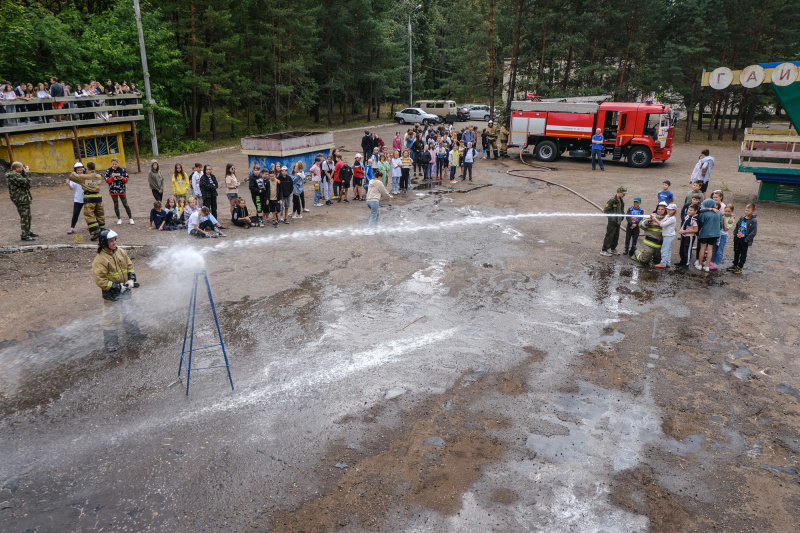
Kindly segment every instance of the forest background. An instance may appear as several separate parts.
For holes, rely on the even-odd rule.
[[[800,0],[427,0],[140,0],[160,145],[196,149],[211,142],[265,132],[386,120],[409,103],[408,56],[408,21],[413,27],[413,93],[415,99],[453,99],[459,104],[493,102],[503,115],[503,68],[515,68],[515,95],[533,92],[544,97],[609,94],[621,102],[653,95],[687,110],[686,139],[701,122],[692,124],[694,110],[733,116],[742,127],[751,123],[758,112],[777,104],[768,86],[746,91],[735,85],[720,93],[700,86],[701,71],[723,66],[738,68],[765,61],[796,60],[800,55]],[[73,85],[93,79],[135,82],[141,88],[143,76],[132,0],[3,0],[0,4],[0,78],[35,83],[57,76]]]

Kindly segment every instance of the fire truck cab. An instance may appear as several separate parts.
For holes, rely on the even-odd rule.
[[[652,162],[664,162],[671,156],[674,133],[674,127],[670,119],[670,107],[660,104],[632,103],[574,103],[515,101],[512,106],[509,146],[532,147],[535,158],[545,162],[553,161],[567,150],[571,157],[589,157],[591,153],[591,138],[597,128],[602,128],[604,138],[602,155],[611,154],[614,161],[625,159],[632,168],[645,168]]]

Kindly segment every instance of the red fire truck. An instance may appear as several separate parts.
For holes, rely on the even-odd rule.
[[[664,162],[671,156],[675,128],[670,119],[670,107],[660,104],[632,103],[577,103],[514,101],[511,106],[512,111],[509,146],[531,147],[537,160],[551,162],[566,151],[573,157],[589,157],[591,153],[591,138],[597,128],[602,128],[604,137],[603,156],[611,152],[614,162],[625,158],[631,167],[642,168],[649,166],[651,162]]]

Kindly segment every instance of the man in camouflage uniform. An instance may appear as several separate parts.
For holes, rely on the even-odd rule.
[[[608,218],[606,234],[604,240],[601,255],[605,256],[620,255],[616,248],[618,244],[621,223],[624,217],[618,216],[612,216]],[[607,214],[620,215],[624,214],[625,207],[623,199],[627,191],[625,187],[619,187],[615,196],[607,202],[603,211]]]
[[[13,162],[11,166],[11,170],[6,174],[6,178],[10,196],[18,211],[20,217],[21,231],[21,239],[24,241],[32,241],[39,236],[31,231],[31,206],[32,198],[30,190],[31,186],[31,179],[28,175],[29,169],[28,167],[19,162]]]
[[[498,159],[498,153],[497,140],[498,134],[497,129],[492,120],[490,120],[486,129],[487,138],[488,146],[486,150],[487,154],[487,159],[492,159],[492,154],[494,154],[494,160]]]

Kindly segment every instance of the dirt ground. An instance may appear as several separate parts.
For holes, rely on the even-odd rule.
[[[415,189],[383,203],[380,233],[363,232],[370,212],[361,202],[318,208],[278,228],[228,229],[229,237],[198,242],[181,231],[162,233],[146,230],[152,200],[145,173],[133,175],[128,187],[135,224],[112,225],[122,245],[145,245],[130,251],[142,287],[134,294],[148,341],[126,344],[115,359],[104,355],[100,331],[100,296],[89,275],[93,249],[0,253],[0,532],[35,531],[451,532],[588,531],[795,531],[800,509],[800,364],[798,360],[798,253],[791,236],[800,221],[799,207],[772,203],[758,204],[759,230],[743,275],[649,268],[622,257],[600,257],[605,217],[518,217],[531,213],[596,213],[596,209],[565,190],[507,174],[506,170],[527,168],[516,159],[477,162],[475,181]],[[592,172],[588,161],[563,158],[549,165],[556,171],[531,174],[567,185],[601,205],[623,184],[651,211],[662,180],[670,179],[676,198],[683,199],[700,147],[678,144],[670,161],[641,171],[608,161],[605,172]],[[208,273],[236,388],[231,391],[223,368],[192,375],[191,394],[185,397],[185,373],[176,376],[193,270],[203,264]],[[66,234],[72,207],[72,191],[62,186],[34,189],[33,226],[41,244],[89,243],[85,222],[78,222],[78,236]],[[738,173],[735,148],[712,148],[716,161],[710,186],[722,188],[739,216],[758,191],[753,175]],[[243,178],[247,157],[233,150],[161,160],[162,167],[211,163],[220,177],[226,162],[234,162]],[[0,197],[0,246],[20,246],[17,214],[7,195]],[[358,149],[362,130],[337,133],[334,140],[349,157]],[[214,339],[213,321],[207,315],[196,333],[203,340]],[[396,125],[376,129],[390,143]],[[109,222],[114,222],[113,203],[104,197]],[[728,267],[733,250],[729,242],[723,265]],[[200,360],[219,364],[219,353]]]

